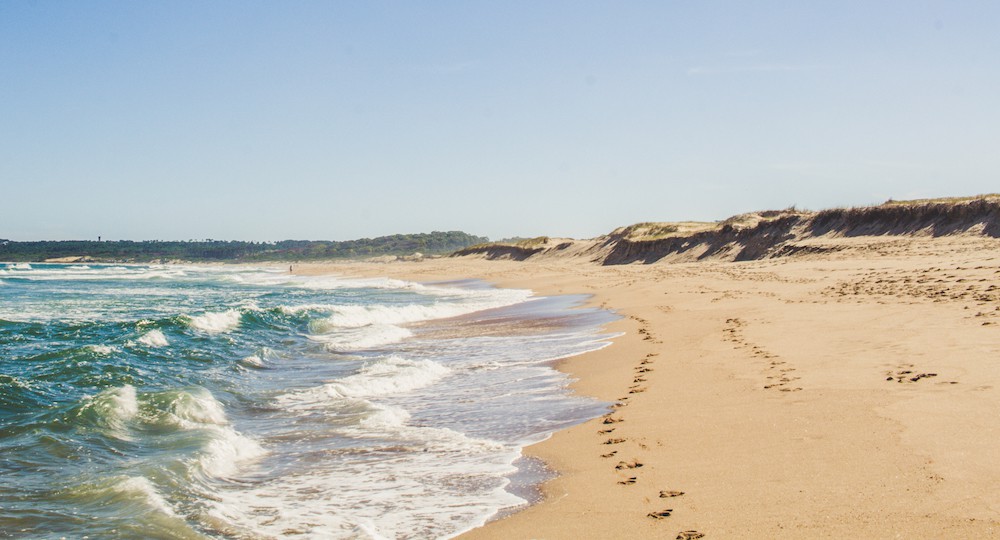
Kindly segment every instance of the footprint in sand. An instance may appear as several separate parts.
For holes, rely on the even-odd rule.
[[[629,477],[628,479],[620,481],[618,481],[618,484],[623,485],[631,485],[636,483],[637,479],[637,477]]]
[[[681,496],[686,493],[681,491],[665,490],[661,490],[659,496],[661,498],[671,498]]]
[[[612,452],[604,454],[603,454],[599,457],[605,458],[609,458],[615,456],[617,453],[617,451],[612,451]]]
[[[676,536],[675,540],[694,540],[702,538],[706,535],[705,534],[692,530],[682,531]]]
[[[622,461],[614,468],[617,470],[630,469],[639,468],[643,466],[643,464],[637,461],[629,462]]]
[[[602,444],[609,445],[618,444],[622,443],[626,441],[626,439],[620,438],[609,438]]]
[[[663,519],[670,516],[674,509],[666,509],[660,511],[647,513],[647,517],[657,519]]]
[[[938,373],[914,373],[912,370],[904,369],[894,372],[888,372],[886,379],[888,381],[895,381],[899,383],[907,382],[912,383],[917,382],[922,379],[927,378],[936,377]]]

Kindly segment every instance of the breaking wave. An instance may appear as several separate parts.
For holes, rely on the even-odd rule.
[[[157,329],[153,329],[141,336],[137,341],[140,343],[149,347],[164,347],[169,345],[169,342],[163,333]]]
[[[238,310],[231,309],[224,312],[208,312],[201,315],[187,317],[188,325],[192,328],[203,331],[208,333],[215,334],[231,331],[239,326],[242,315]]]
[[[338,379],[322,386],[279,396],[277,400],[280,405],[292,409],[326,407],[333,401],[348,399],[366,399],[409,392],[433,384],[452,372],[449,368],[431,360],[410,360],[393,355],[368,364],[355,374]]]

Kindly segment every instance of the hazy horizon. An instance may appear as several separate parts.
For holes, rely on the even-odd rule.
[[[219,238],[161,238],[119,239],[100,236],[95,238],[25,239],[17,240],[0,237],[0,241],[31,242],[44,242],[48,241],[57,242],[114,242],[118,241],[131,242],[147,242],[182,243],[193,242],[197,243],[224,242],[239,242],[263,244],[276,244],[289,241],[346,242],[397,236],[406,236],[452,232],[462,232],[474,236],[485,236],[462,230],[444,231],[404,231],[374,236],[368,236],[335,240],[328,238],[313,237],[307,238],[283,238],[275,240]],[[799,211],[818,211],[827,210],[833,208],[804,208],[795,206],[784,208],[763,208],[748,210],[724,218],[706,221],[706,223],[723,223],[728,219],[744,213],[792,209]],[[531,237],[512,235],[501,237],[486,237],[492,242],[517,239],[527,239],[553,236],[542,234]],[[981,197],[995,197],[999,194],[987,193],[981,193],[972,196],[960,197],[945,197],[941,199],[963,199]],[[870,205],[858,205],[852,207],[877,206],[884,203],[896,202],[909,202],[911,200],[891,199]],[[585,240],[611,233],[615,229],[610,229],[602,233],[587,237],[567,237],[580,240]],[[632,222],[619,225],[623,227],[639,224],[643,222]],[[673,222],[692,222],[693,220],[678,219]],[[925,199],[932,202],[936,199]],[[924,199],[914,199],[918,202]]]

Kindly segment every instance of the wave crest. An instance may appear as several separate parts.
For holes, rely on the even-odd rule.
[[[404,393],[428,386],[447,376],[452,371],[445,366],[431,360],[409,360],[398,356],[392,355],[367,365],[357,373],[315,388],[283,395],[278,398],[278,403],[290,409],[302,409],[323,408],[330,404],[331,400],[336,401],[347,399],[363,399]]]
[[[124,479],[113,486],[114,491],[141,499],[150,507],[162,513],[172,517],[176,516],[175,511],[161,494],[157,490],[149,479],[141,477],[129,477]]]
[[[363,398],[403,393],[427,386],[439,380],[451,372],[449,368],[431,360],[410,360],[396,356],[390,356],[365,367],[358,373],[325,385],[325,392],[332,397]]]
[[[107,356],[112,354],[118,351],[117,347],[105,345],[89,345],[85,347],[85,348],[93,353],[98,355]]]
[[[375,324],[368,326],[337,331],[326,334],[308,336],[312,340],[324,343],[326,348],[332,352],[346,352],[370,349],[395,343],[414,335],[410,330],[398,326],[387,324]]]
[[[107,436],[121,440],[132,440],[127,423],[135,418],[139,412],[139,404],[135,387],[129,385],[106,389],[94,396],[84,398],[84,401],[77,414],[77,418],[82,419],[85,424],[91,424],[98,427]]]
[[[214,334],[231,331],[238,327],[242,316],[241,312],[235,309],[231,309],[224,312],[207,312],[201,315],[187,317],[187,324],[192,328]]]
[[[222,404],[207,390],[201,387],[177,393],[170,403],[169,408],[173,421],[182,428],[199,433],[207,439],[198,456],[196,464],[205,474],[214,477],[227,477],[236,473],[242,463],[253,460],[264,455],[265,451],[258,442],[239,433],[230,426]]]
[[[169,342],[163,333],[157,328],[146,333],[137,340],[137,342],[150,347],[159,347],[168,346]]]

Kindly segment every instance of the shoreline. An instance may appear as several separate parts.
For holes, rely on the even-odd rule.
[[[487,261],[468,257],[417,262],[300,264],[295,272],[390,277],[422,282],[475,277],[502,287],[529,288],[542,295],[589,294],[589,305],[614,310],[625,318],[605,326],[606,332],[625,332],[601,350],[559,361],[557,367],[575,379],[572,391],[623,405],[610,415],[557,432],[524,452],[541,459],[559,475],[542,486],[543,502],[463,534],[459,538],[687,537],[752,537],[933,536],[987,537],[1000,535],[1000,455],[986,434],[1000,429],[995,412],[1000,403],[1000,310],[1000,240],[960,236],[934,238],[852,238],[834,255],[791,257],[756,261],[600,266],[577,259],[539,262]]]
[[[542,279],[534,270],[524,275],[511,275],[508,271],[522,264],[505,262],[478,262],[465,273],[464,267],[454,268],[455,259],[436,259],[431,266],[426,262],[401,261],[389,263],[349,262],[319,263],[298,263],[295,269],[295,274],[312,275],[330,274],[345,277],[387,277],[422,283],[430,283],[477,279],[499,288],[529,289],[539,296],[558,296],[581,295],[586,297],[578,308],[598,308],[616,313],[620,318],[602,326],[601,333],[613,335],[602,348],[573,356],[552,360],[550,365],[573,378],[568,387],[572,392],[612,404],[619,402],[616,396],[627,392],[629,369],[612,361],[628,341],[630,349],[642,345],[637,333],[631,330],[635,321],[609,304],[608,298],[582,284],[567,285],[559,280],[566,277],[560,271]],[[560,440],[568,432],[588,428],[598,429],[610,413],[550,434],[546,439],[522,448],[522,459],[539,461],[551,472],[551,476],[536,487],[542,498],[523,507],[499,510],[498,515],[489,517],[483,525],[461,532],[452,538],[491,538],[511,538],[506,531],[490,532],[500,524],[504,524],[554,499],[563,496],[564,489],[557,487],[571,463],[562,458],[567,443]],[[618,392],[612,391],[604,382],[609,376],[623,381]]]

